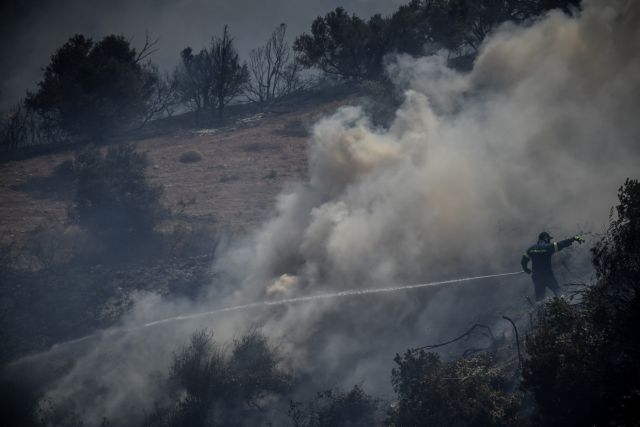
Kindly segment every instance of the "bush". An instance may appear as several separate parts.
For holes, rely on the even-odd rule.
[[[162,187],[149,183],[145,176],[145,170],[149,163],[145,154],[136,151],[134,146],[129,144],[120,144],[108,148],[105,155],[96,146],[90,146],[78,153],[73,164],[78,182],[74,209],[71,215],[78,223],[100,238],[101,242],[111,248],[115,245],[128,245],[138,242],[143,242],[150,237],[153,230],[166,213],[160,202]]]
[[[376,425],[380,401],[368,395],[359,386],[355,386],[347,393],[337,390],[329,390],[318,393],[315,401],[305,402],[291,402],[288,414],[295,427],[366,427]]]
[[[494,426],[517,425],[516,415],[520,401],[518,393],[514,393],[515,378],[504,369],[496,366],[494,360],[487,355],[477,355],[444,363],[436,353],[422,351],[407,351],[402,357],[397,355],[394,361],[398,366],[392,370],[392,382],[398,397],[397,406],[390,412],[389,423],[394,426],[437,425],[462,426]]]
[[[289,378],[278,366],[279,358],[276,352],[268,346],[266,338],[255,330],[235,341],[230,355],[226,356],[220,347],[215,344],[212,333],[203,329],[193,334],[190,343],[175,355],[170,372],[169,385],[174,401],[168,406],[158,406],[155,412],[148,419],[146,425],[153,426],[258,425],[260,419],[264,417],[262,404],[267,397],[280,395],[288,389]]]
[[[183,152],[180,156],[179,161],[183,163],[191,163],[200,161],[203,157],[201,153],[199,151],[195,150],[189,150],[185,152]]]

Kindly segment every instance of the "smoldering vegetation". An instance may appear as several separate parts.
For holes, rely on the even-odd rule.
[[[638,263],[638,181],[639,147],[640,125],[634,118],[640,107],[640,29],[640,7],[632,1],[586,2],[571,15],[555,9],[535,19],[501,24],[479,43],[471,71],[454,70],[443,52],[428,56],[401,54],[384,56],[384,73],[403,100],[389,121],[372,120],[367,108],[350,105],[314,124],[309,143],[309,179],[280,195],[273,215],[252,234],[219,247],[212,261],[211,282],[194,298],[141,293],[134,296],[115,327],[13,362],[5,374],[28,391],[12,394],[11,415],[35,424],[253,425],[267,424],[305,426],[352,425],[552,425],[569,424],[624,425],[638,421],[637,345]],[[526,276],[445,288],[244,311],[141,328],[147,322],[228,306],[350,289],[364,289],[515,270],[521,252],[543,228],[559,237],[592,230],[591,253],[577,249],[559,254],[563,282],[582,283],[573,298],[555,299],[533,309],[525,302],[531,286]],[[477,322],[488,332],[451,341]],[[153,206],[154,188],[141,187],[145,206]],[[525,337],[520,350],[506,314]],[[86,223],[104,229],[99,216]],[[126,233],[149,233],[153,230],[126,228]],[[94,154],[98,163],[110,158]]]

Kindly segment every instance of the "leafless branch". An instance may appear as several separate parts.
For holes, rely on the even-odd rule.
[[[303,84],[299,75],[302,68],[293,56],[285,37],[286,33],[286,24],[280,24],[264,45],[252,50],[249,56],[248,68],[250,75],[250,82],[245,89],[245,95],[250,101],[262,103],[275,101],[300,89]]]
[[[513,327],[515,334],[517,350],[518,355],[519,367],[522,367],[522,357],[520,348],[519,337],[518,331],[515,323],[512,319],[505,315],[501,317],[509,322],[510,322]]]
[[[486,325],[476,323],[474,325],[461,335],[457,337],[447,341],[441,343],[430,345],[421,346],[411,350],[413,352],[421,350],[431,350],[445,346],[469,337],[477,329],[484,329],[486,336],[493,340],[495,339],[494,335],[490,327]]]
[[[156,46],[159,42],[159,38],[151,39],[148,31],[145,31],[145,41],[143,46],[137,56],[135,62],[139,64],[155,53],[157,50]]]

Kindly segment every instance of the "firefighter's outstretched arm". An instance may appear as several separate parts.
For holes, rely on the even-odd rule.
[[[583,237],[580,235],[576,235],[576,236],[557,242],[553,242],[554,250],[555,252],[559,251],[567,247],[571,246],[573,242],[577,242],[581,244],[585,241]]]
[[[530,258],[527,253],[524,253],[521,259],[521,263],[523,271],[527,273],[527,274],[531,274],[531,270],[529,269],[528,265]]]

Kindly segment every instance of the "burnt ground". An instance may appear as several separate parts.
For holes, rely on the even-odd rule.
[[[0,271],[0,362],[49,347],[56,342],[76,338],[114,323],[127,308],[133,292],[142,290],[193,297],[199,288],[212,281],[209,270],[213,253],[198,254],[198,250],[176,257],[164,254],[160,258],[128,263],[72,262],[59,254],[68,249],[60,242],[73,239],[78,230],[68,222],[68,212],[73,202],[75,183],[64,172],[64,162],[74,158],[71,150],[0,164],[0,243],[4,260],[10,259],[11,266]],[[221,234],[241,235],[253,229],[270,214],[277,196],[287,184],[306,179],[307,172],[306,152],[309,127],[320,117],[351,101],[349,97],[342,96],[315,102],[309,99],[293,104],[278,107],[278,111],[265,112],[248,115],[224,127],[180,129],[136,141],[138,149],[147,152],[151,165],[147,171],[149,179],[164,186],[163,203],[171,210],[170,218],[160,227],[170,230],[177,224],[205,228],[210,234],[204,233],[200,239]],[[35,251],[48,254],[47,262],[35,261],[24,254]],[[180,161],[182,155],[195,150],[201,159],[194,162]]]

